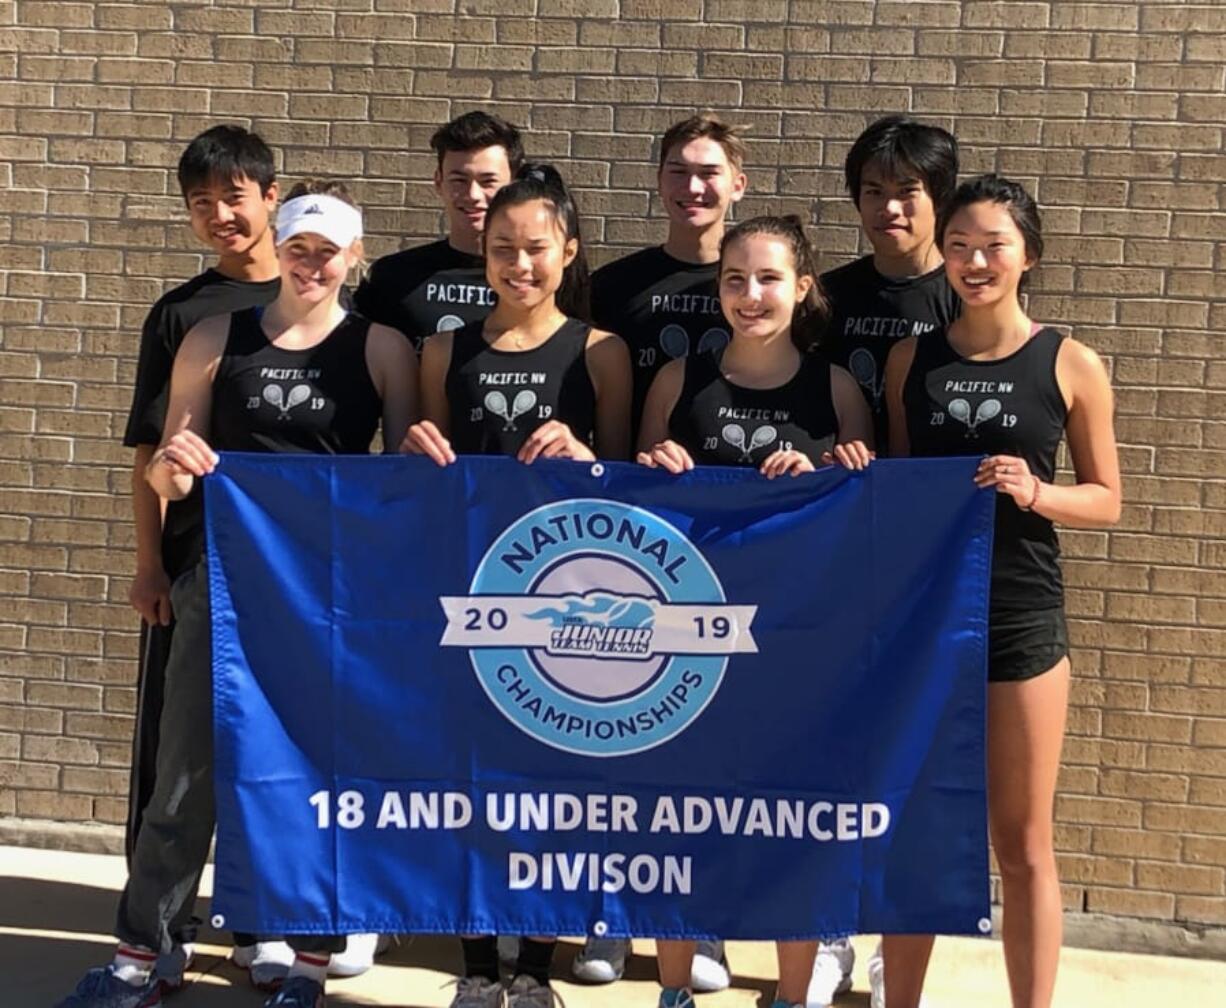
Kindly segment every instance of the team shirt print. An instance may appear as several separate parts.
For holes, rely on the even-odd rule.
[[[621,336],[629,348],[632,366],[632,425],[635,442],[648,390],[658,371],[668,362],[691,354],[720,353],[731,339],[718,296],[718,263],[692,264],[675,259],[658,246],[641,250],[603,267],[593,275],[592,310],[596,325]]]

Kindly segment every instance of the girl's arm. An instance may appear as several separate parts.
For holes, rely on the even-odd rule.
[[[842,443],[861,441],[870,451],[875,449],[872,416],[858,382],[846,369],[836,365],[830,365],[830,376],[832,397],[838,423],[837,442]]]
[[[874,439],[872,416],[858,383],[848,371],[836,365],[830,365],[831,394],[838,422],[836,443],[831,453],[832,459],[847,468],[864,469],[873,457]]]
[[[638,463],[654,467],[659,466],[675,474],[694,468],[694,463],[688,451],[681,445],[669,438],[669,420],[683,389],[685,372],[685,358],[679,358],[669,362],[658,371],[648,391],[641,420],[637,459]]]
[[[145,478],[160,496],[169,500],[182,499],[190,493],[196,479],[213,471],[218,458],[204,438],[210,427],[213,379],[225,347],[231,316],[226,314],[209,318],[194,326],[186,335],[176,355],[172,372],[169,399],[162,440],[145,470]]]
[[[630,421],[632,377],[629,353],[624,341],[618,335],[594,329],[589,335],[586,350],[586,361],[596,395],[596,418],[595,444],[597,457],[615,460],[626,460],[630,453]]]
[[[1077,527],[1106,527],[1120,519],[1122,491],[1113,421],[1113,396],[1106,370],[1096,352],[1071,338],[1063,341],[1056,360],[1056,379],[1067,406],[1066,435],[1077,482],[1073,486],[1041,482],[1020,459],[1004,456],[986,458],[980,469],[980,485],[995,485],[1012,495],[1020,507],[1030,509],[1055,522]],[[997,474],[1001,468],[1009,468],[1008,474]]]
[[[418,418],[418,364],[410,341],[397,330],[378,324],[371,324],[366,345],[366,360],[368,369],[382,402],[382,436],[385,454],[396,451],[403,442],[410,424]]]
[[[429,336],[423,345],[420,369],[419,397],[422,419],[412,424],[400,445],[401,452],[427,455],[440,466],[454,461],[456,457],[448,439],[450,412],[446,389],[446,379],[452,351],[453,337],[451,331],[442,331]]]
[[[916,337],[907,337],[896,343],[888,355],[885,373],[885,392],[888,414],[889,458],[909,457],[910,451],[903,396],[904,386],[914,360],[916,345]]]

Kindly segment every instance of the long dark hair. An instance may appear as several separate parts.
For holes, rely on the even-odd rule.
[[[764,235],[781,239],[791,250],[794,268],[798,277],[809,276],[813,282],[808,294],[796,305],[791,325],[791,338],[796,347],[803,353],[809,352],[819,341],[830,317],[830,306],[820,282],[814,251],[806,235],[802,221],[795,215],[758,216],[737,224],[725,233],[720,245],[720,270],[721,276],[726,252],[735,243],[755,235]]]
[[[558,171],[548,163],[528,162],[520,168],[513,181],[499,190],[491,200],[486,212],[484,236],[488,236],[491,223],[498,213],[510,207],[538,200],[544,201],[552,207],[565,241],[575,239],[578,243],[578,250],[573,260],[564,270],[561,284],[556,294],[557,307],[567,316],[590,323],[590,275],[580,231],[579,213],[575,202]]]

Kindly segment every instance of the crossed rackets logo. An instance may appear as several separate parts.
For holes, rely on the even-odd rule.
[[[312,394],[309,386],[305,384],[297,384],[290,389],[287,397],[282,386],[277,384],[269,384],[264,387],[262,394],[263,399],[268,403],[279,410],[278,420],[290,420],[290,410],[308,400]]]
[[[486,394],[483,401],[485,408],[490,412],[504,421],[503,431],[518,431],[514,420],[532,410],[537,405],[537,398],[536,393],[530,390],[522,390],[517,393],[511,403],[509,411],[506,397],[502,391],[494,390]]]
[[[722,429],[721,434],[723,440],[741,452],[740,461],[745,462],[751,462],[753,452],[770,444],[778,437],[777,429],[771,425],[756,426],[747,443],[745,429],[738,424],[726,424]]]
[[[966,399],[958,398],[953,400],[948,404],[947,411],[950,416],[964,424],[967,428],[966,437],[971,438],[978,438],[977,428],[980,424],[990,421],[999,415],[1002,410],[1002,404],[998,399],[992,398],[980,402],[972,418],[970,403]]]

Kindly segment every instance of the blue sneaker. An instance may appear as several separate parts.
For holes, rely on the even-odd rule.
[[[684,988],[664,988],[661,992],[658,1004],[660,1008],[695,1008],[695,1002],[691,992]]]
[[[295,976],[287,979],[281,986],[278,991],[265,1002],[264,1008],[324,1008],[325,1003],[323,985],[305,976]]]
[[[75,991],[57,1004],[55,1008],[150,1008],[161,1004],[161,985],[157,976],[151,976],[144,985],[134,986],[116,977],[113,965],[90,969],[79,983]]]

